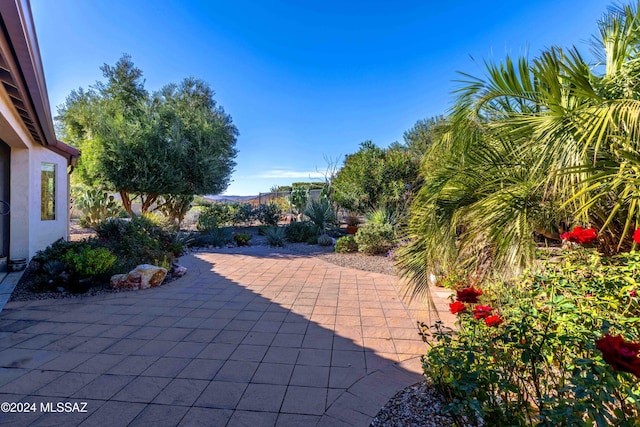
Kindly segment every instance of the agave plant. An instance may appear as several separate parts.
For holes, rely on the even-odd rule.
[[[334,211],[327,200],[323,198],[319,200],[312,200],[307,206],[304,213],[315,226],[318,234],[322,233],[323,231],[328,230],[334,226],[336,221],[336,215]]]

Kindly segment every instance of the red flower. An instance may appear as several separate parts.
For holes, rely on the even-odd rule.
[[[638,357],[640,350],[640,343],[626,342],[620,335],[614,336],[607,334],[596,341],[596,348],[602,352],[603,359],[616,371],[629,372],[640,378],[640,358]]]
[[[474,312],[474,316],[476,320],[484,319],[491,315],[491,312],[494,310],[489,306],[476,305]]]
[[[490,315],[485,318],[485,324],[490,327],[495,327],[499,326],[502,322],[502,320],[499,316],[495,315]]]
[[[640,228],[639,228],[635,230],[633,235],[633,239],[635,242],[640,244]]]
[[[475,289],[472,285],[471,287],[456,291],[457,297],[456,295],[456,300],[460,302],[473,303],[478,303],[478,297],[483,294],[481,289]]]
[[[455,314],[466,311],[466,307],[465,304],[459,301],[455,301],[457,302],[451,303],[449,304],[451,313]]]
[[[583,244],[587,244],[592,242],[597,239],[597,234],[594,228],[583,229],[582,227],[578,226],[570,232],[566,232],[560,235],[561,239],[576,243]]]

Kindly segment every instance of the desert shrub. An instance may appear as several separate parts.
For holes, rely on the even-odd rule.
[[[234,234],[233,238],[237,245],[240,246],[248,246],[250,241],[252,237],[251,235],[244,233],[237,233],[239,234]]]
[[[392,226],[388,224],[367,224],[359,228],[355,236],[355,240],[358,246],[360,252],[370,255],[380,254],[388,252],[394,245],[394,234]]]
[[[265,236],[269,245],[276,247],[284,247],[285,241],[284,228],[275,226],[273,227],[269,227],[264,230]]]
[[[423,325],[430,348],[423,360],[424,373],[447,399],[446,410],[458,420],[466,419],[472,425],[483,421],[484,425],[525,425],[636,426],[640,416],[640,364],[638,357],[640,334],[640,303],[637,295],[640,291],[640,253],[630,253],[603,259],[597,254],[581,251],[565,255],[561,264],[547,263],[541,271],[525,273],[515,283],[496,283],[485,287],[481,295],[474,289],[466,288],[457,292],[457,301],[451,304],[451,311],[457,315],[458,330],[454,333],[438,323],[429,330]]]
[[[307,239],[306,243],[309,245],[314,245],[318,244],[318,236],[314,234]]]
[[[87,244],[85,243],[77,242],[73,242],[67,241],[61,238],[53,243],[43,250],[37,251],[31,260],[40,264],[44,264],[50,261],[57,261],[61,260],[65,253],[71,250],[80,245]]]
[[[233,230],[229,227],[212,228],[206,232],[200,233],[195,244],[198,246],[210,246],[221,247],[233,242]]]
[[[173,261],[174,255],[174,234],[169,230],[163,229],[160,224],[156,223],[152,217],[136,216],[130,220],[124,219],[114,219],[106,221],[97,225],[96,230],[101,245],[109,249],[118,258],[111,270],[115,273],[126,273],[138,265],[147,263],[156,265],[164,260]]]
[[[329,202],[325,199],[321,199],[319,200],[312,200],[307,206],[304,213],[315,226],[318,235],[325,231],[334,228],[336,221],[336,216],[334,211]]]
[[[88,227],[93,228],[99,223],[108,219],[120,217],[124,211],[119,202],[115,200],[114,196],[98,189],[87,189],[78,196],[75,201],[75,205],[82,213],[80,220],[80,224],[84,227]]]
[[[208,232],[214,229],[217,229],[224,226],[229,225],[233,222],[233,216],[228,205],[216,203],[215,204],[207,205],[201,207],[199,216],[196,225],[197,229],[202,232]]]
[[[317,241],[318,245],[323,246],[329,246],[333,245],[333,238],[326,234],[320,234],[322,235],[318,236]]]
[[[358,251],[358,244],[357,244],[354,236],[350,235],[348,236],[344,236],[339,238],[336,242],[335,248],[335,252],[340,253],[350,253]]]
[[[309,238],[313,236],[317,236],[317,232],[315,226],[311,223],[307,221],[300,222],[293,222],[287,225],[284,230],[286,239],[290,242],[294,243],[301,242],[306,242]]]
[[[94,276],[106,273],[117,261],[117,257],[111,253],[108,249],[102,247],[98,248],[92,248],[87,245],[82,245],[68,251],[63,255],[62,260],[69,269],[72,275],[81,276]]]
[[[268,204],[260,204],[256,210],[255,215],[258,221],[264,225],[271,226],[277,226],[278,222],[281,220],[283,212],[281,208],[275,203],[270,203]]]
[[[232,211],[233,219],[233,225],[235,226],[241,224],[249,224],[253,221],[255,214],[253,206],[249,203],[236,203],[232,205],[233,207]]]

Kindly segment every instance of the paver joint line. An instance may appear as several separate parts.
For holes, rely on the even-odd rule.
[[[92,410],[81,418],[68,418],[68,424],[93,424],[110,417],[116,425],[162,423],[187,424],[206,416],[220,425],[251,422],[284,423],[302,422],[323,425],[365,425],[396,391],[421,380],[419,357],[424,351],[412,315],[425,316],[426,310],[414,304],[407,306],[401,300],[393,277],[335,266],[311,257],[290,254],[273,255],[269,248],[251,247],[245,249],[185,256],[180,262],[190,270],[186,276],[169,284],[149,290],[64,301],[38,301],[8,304],[0,314],[0,384],[7,395],[22,399],[56,397],[93,402]],[[445,292],[436,304],[442,311],[448,309]]]

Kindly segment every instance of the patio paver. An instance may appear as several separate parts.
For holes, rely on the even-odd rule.
[[[263,246],[213,252],[200,252],[180,259],[189,270],[185,277],[156,289],[73,299],[7,303],[0,315],[0,391],[5,402],[87,402],[87,413],[47,413],[15,414],[0,413],[0,424],[23,425],[113,425],[278,425],[366,425],[391,396],[404,387],[422,380],[419,357],[427,350],[417,333],[416,320],[428,321],[428,312],[422,304],[406,305],[399,295],[396,277],[339,267],[313,257],[273,253]],[[436,305],[444,321],[450,322],[445,290],[436,292]]]

